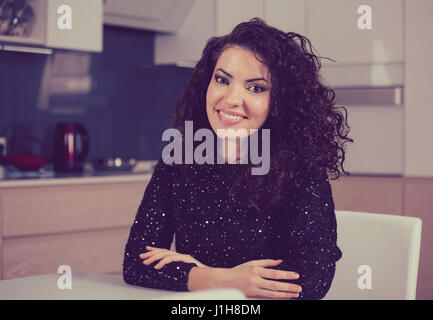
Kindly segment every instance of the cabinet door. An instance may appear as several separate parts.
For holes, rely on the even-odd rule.
[[[231,0],[217,0],[216,3],[216,35],[219,36],[224,35],[230,33],[235,26],[241,22],[245,22],[255,17],[264,17],[264,0],[239,0],[235,1]]]
[[[349,176],[341,176],[336,180],[329,180],[332,187],[332,193],[336,210],[346,210],[364,212],[378,213],[400,215],[404,215],[403,202],[404,179],[400,177]]]
[[[283,0],[239,0],[235,1],[229,0],[212,0],[207,1],[196,1],[180,27],[174,34],[157,34],[155,37],[155,49],[154,60],[155,64],[196,62],[200,59],[203,48],[211,36],[221,36],[230,33],[235,26],[242,22],[248,21],[252,18],[257,17],[263,18],[268,24],[287,32],[292,31],[303,34],[305,30],[305,4],[304,0],[295,0],[291,1]]]
[[[272,26],[277,28],[285,32],[295,32],[304,35],[305,31],[305,25],[306,21],[305,12],[305,0],[266,0],[264,4],[264,15],[266,22]]]
[[[90,232],[84,232],[47,236],[6,239],[3,243],[3,280],[40,274],[55,273],[60,265],[69,265],[73,271],[103,273],[120,273],[122,269],[123,256],[125,247],[129,233],[129,228],[120,228],[118,229]]]
[[[344,64],[377,63],[403,62],[403,0],[307,0],[307,34],[313,45],[319,52],[320,56],[325,56]],[[371,29],[361,30],[358,26],[358,20],[364,13],[358,13],[358,8],[362,5],[368,5],[371,9]],[[324,65],[335,65],[335,63],[323,60]]]
[[[419,265],[417,289],[417,299],[426,300],[433,300],[433,214],[433,179],[423,178],[405,178],[404,199],[404,215],[416,217],[422,219],[422,230],[421,247]]]
[[[350,127],[349,137],[353,138],[354,142],[347,144],[347,152],[345,164],[345,169],[355,174],[382,175],[403,175],[403,114],[403,106],[358,105],[356,106],[346,106],[348,114],[348,123]]]
[[[176,0],[153,1],[154,0],[124,0],[120,1],[116,0],[106,0],[104,4],[104,13],[111,15],[124,16],[124,17],[140,19],[146,19],[159,20],[167,16],[168,12],[173,5]]]
[[[47,36],[46,43],[47,47],[102,52],[102,14],[103,13],[102,0],[48,0],[47,13]]]
[[[147,181],[132,183],[116,183],[89,185],[61,186],[32,187],[24,188],[13,188],[1,191],[0,195],[2,202],[2,210],[3,238],[14,238],[18,237],[81,231],[123,227],[130,226],[135,216],[146,186]]]

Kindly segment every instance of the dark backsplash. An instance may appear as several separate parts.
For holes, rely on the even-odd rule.
[[[11,147],[12,137],[19,135],[31,137],[41,141],[42,147],[33,148],[33,152],[41,154],[51,162],[53,150],[53,130],[57,122],[80,122],[87,128],[90,136],[90,152],[86,160],[90,160],[100,157],[133,157],[144,160],[159,159],[163,145],[161,138],[162,132],[172,124],[176,97],[184,87],[192,69],[170,66],[153,66],[153,53],[154,33],[117,27],[104,26],[104,49],[102,53],[92,53],[57,50],[51,56],[36,54],[0,51],[0,135],[8,138],[9,152]],[[61,92],[62,83],[78,83],[85,86],[72,92]],[[86,89],[86,79],[91,79],[91,85]],[[16,152],[21,152],[18,144],[14,143]]]

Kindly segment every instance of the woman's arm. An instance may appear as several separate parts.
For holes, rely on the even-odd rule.
[[[299,297],[301,299],[322,299],[328,291],[331,285],[335,271],[335,263],[341,258],[342,254],[337,245],[337,227],[331,187],[327,176],[324,174],[315,178],[304,187],[303,193],[290,209],[290,222],[292,225],[291,232],[284,230],[278,230],[286,238],[282,240],[294,244],[284,256],[280,257],[283,261],[276,269],[294,271],[300,274],[299,280],[289,282],[298,284],[302,287],[302,291]],[[288,214],[289,212],[282,212],[282,214]]]
[[[188,276],[190,269],[196,265],[195,263],[173,262],[158,270],[153,267],[159,262],[157,261],[149,265],[143,264],[143,260],[139,255],[146,252],[146,246],[149,246],[169,249],[173,238],[174,230],[171,201],[172,193],[172,182],[174,171],[174,166],[167,165],[160,159],[156,166],[151,179],[145,191],[140,205],[134,221],[131,227],[129,237],[125,249],[123,265],[123,277],[125,282],[132,285],[161,289],[179,291],[187,291]]]
[[[191,291],[206,289],[223,288],[234,288],[239,290],[249,297],[255,297],[285,299],[297,298],[301,289],[299,286],[291,283],[284,283],[277,281],[280,279],[296,279],[300,276],[293,272],[278,270],[271,270],[266,267],[273,267],[281,263],[282,260],[264,259],[252,260],[241,264],[232,268],[223,268],[193,267],[190,271],[188,285],[188,289]]]
[[[227,283],[229,278],[228,269],[221,268],[203,267],[192,267],[190,270],[188,280],[188,290],[192,291],[206,289],[212,289],[219,288],[230,287]]]

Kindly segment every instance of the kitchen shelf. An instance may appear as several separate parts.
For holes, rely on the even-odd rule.
[[[5,42],[6,44],[10,43],[11,44],[28,44],[44,46],[45,44],[45,39],[40,37],[20,37],[6,36],[0,35],[0,42]]]
[[[90,2],[83,0],[30,0],[29,3],[33,10],[34,14],[34,20],[29,36],[20,36],[0,35],[0,45],[13,45],[26,47],[35,46],[45,48],[54,48],[85,51],[96,52],[102,52],[102,22],[103,9],[102,0],[94,0]],[[68,5],[74,13],[73,24],[73,28],[67,30],[59,29],[57,22],[59,18],[58,8],[62,5]]]

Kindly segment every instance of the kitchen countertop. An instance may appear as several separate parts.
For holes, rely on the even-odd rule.
[[[245,300],[246,296],[242,291],[230,288],[201,290],[197,291],[180,292],[146,288],[128,285],[123,280],[121,276],[110,275],[94,273],[72,272],[71,281],[71,289],[59,289],[58,284],[59,278],[66,276],[54,273],[0,281],[0,300]]]
[[[6,177],[0,178],[0,189],[4,188],[23,187],[54,186],[52,185],[71,185],[84,184],[107,183],[138,182],[151,180],[153,170],[153,165],[155,165],[157,161],[140,161],[138,165],[131,171],[103,171],[85,170],[81,173],[56,173],[52,170],[42,171],[39,173],[35,172],[34,175],[28,175],[20,178],[18,172],[9,172]]]

